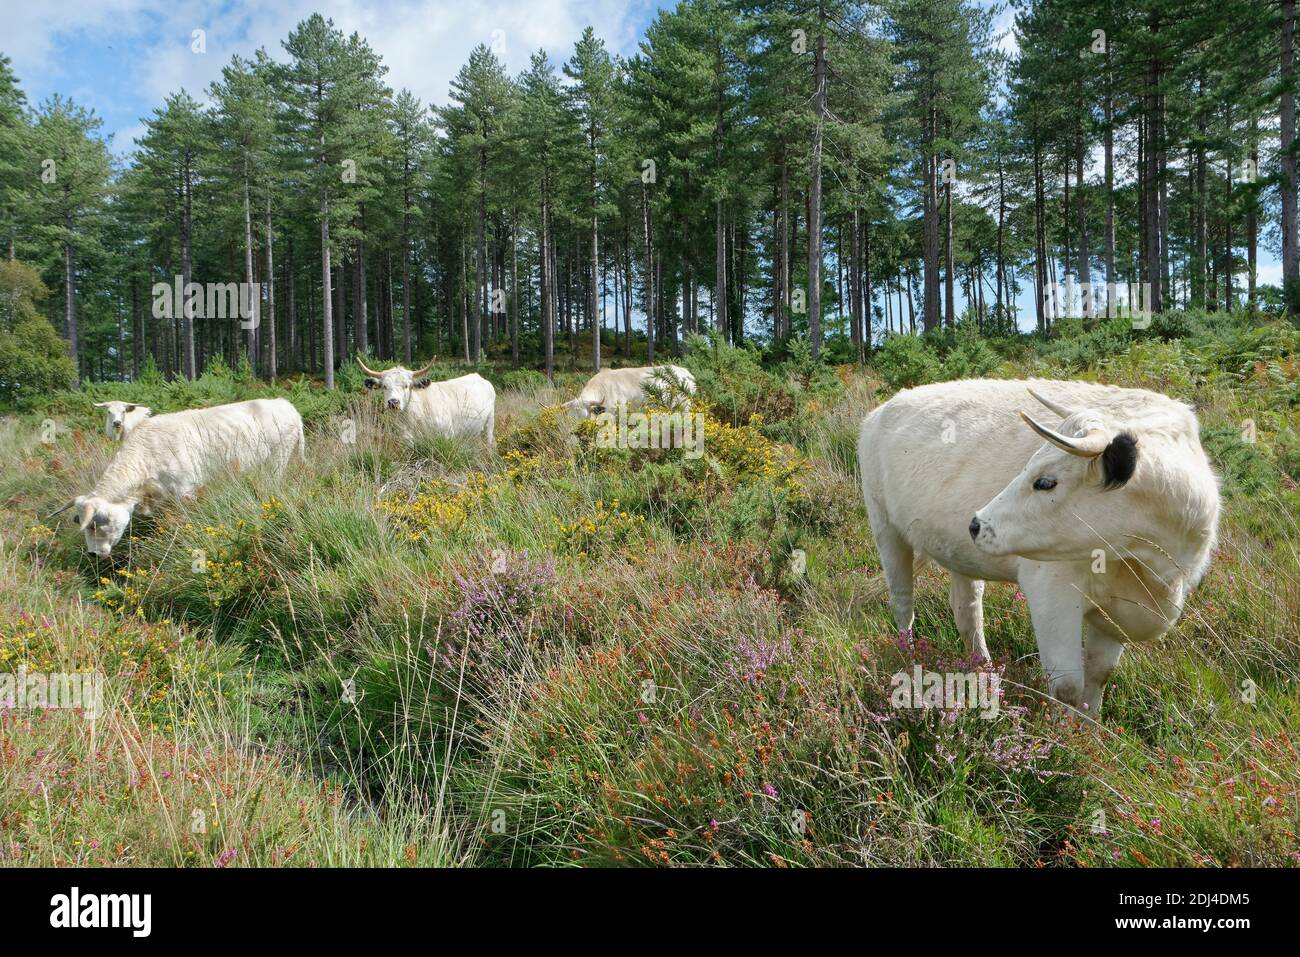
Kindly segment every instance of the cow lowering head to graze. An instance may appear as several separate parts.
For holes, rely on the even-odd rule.
[[[1215,545],[1220,504],[1217,479],[1200,444],[1198,420],[1187,405],[1154,392],[1080,382],[968,380],[905,390],[866,416],[858,445],[864,495],[899,630],[910,631],[913,620],[913,571],[926,556],[952,572],[950,598],[958,629],[972,654],[989,658],[983,630],[982,597],[985,580],[1016,581],[1026,596],[1049,692],[1056,699],[1094,716],[1099,713],[1105,687],[1127,642],[1149,641],[1169,630],[1180,617],[1187,595],[1206,571]],[[1039,404],[1061,421],[1048,425],[1025,410]]]
[[[650,389],[667,396],[673,406],[688,409],[696,388],[694,377],[688,369],[674,365],[647,367],[634,367],[602,370],[593,375],[576,398],[564,403],[566,410],[576,418],[585,419],[624,404],[630,406],[642,404],[650,397]]]
[[[383,390],[385,408],[398,416],[403,434],[409,439],[422,432],[457,438],[483,436],[490,445],[494,439],[495,407],[495,389],[486,379],[475,373],[436,383],[425,376],[436,361],[436,357],[425,366],[414,372],[398,365],[382,372],[371,369],[358,359],[358,365],[367,374],[366,388]]]
[[[95,403],[95,407],[105,409],[105,434],[109,439],[122,440],[138,425],[152,415],[150,407],[119,401],[109,401],[107,402]]]
[[[136,510],[147,515],[153,502],[166,498],[187,498],[217,475],[267,464],[282,471],[295,451],[301,456],[305,448],[302,418],[288,399],[260,399],[152,417],[133,430],[90,491],[73,499],[74,518],[82,529],[89,553],[106,558],[121,538]]]

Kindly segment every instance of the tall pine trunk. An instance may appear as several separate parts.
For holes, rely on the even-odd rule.
[[[1105,56],[1105,82],[1103,146],[1104,150],[1105,204],[1105,249],[1108,314],[1111,308],[1110,300],[1114,293],[1114,284],[1117,280],[1115,269],[1115,253],[1116,233],[1114,195],[1114,110],[1112,86],[1110,46],[1107,42]]]
[[[266,205],[265,235],[266,249],[266,263],[265,280],[267,296],[267,305],[266,328],[264,333],[267,353],[266,369],[268,377],[273,380],[278,374],[277,349],[273,245],[272,206],[270,192],[268,191]]]
[[[1280,161],[1281,165],[1282,251],[1283,283],[1289,307],[1294,308],[1294,300],[1300,297],[1300,290],[1296,290],[1296,283],[1300,278],[1300,236],[1297,221],[1297,192],[1295,147],[1296,125],[1296,109],[1294,85],[1295,37],[1295,0],[1281,0],[1282,22],[1280,76],[1282,88],[1280,108]]]
[[[542,194],[540,240],[541,245],[539,258],[542,318],[546,376],[549,383],[554,384],[554,334],[555,326],[553,278],[550,268],[551,255],[549,237],[549,200],[547,186],[544,179]]]
[[[65,284],[65,336],[68,341],[69,353],[74,369],[74,384],[79,383],[81,378],[76,305],[76,282],[75,253],[71,243],[65,241],[63,248],[64,254]],[[68,210],[65,214],[65,228],[71,235],[72,225],[72,214]]]
[[[510,324],[512,363],[515,368],[519,368],[520,360],[520,312],[518,274],[518,229],[517,216],[512,216],[511,229],[511,254],[510,307],[511,311]]]
[[[945,230],[945,323],[950,329],[956,322],[954,276],[954,232],[952,186],[951,179],[946,179],[945,184],[946,225]]]
[[[260,324],[260,295],[254,295],[253,239],[250,189],[246,170],[243,189],[245,281],[248,292],[246,301],[241,294],[240,301],[240,315],[235,319],[245,330],[245,353],[251,368],[257,369],[256,342],[257,329]],[[246,319],[243,314],[245,306],[248,314]]]
[[[192,279],[191,241],[192,237],[192,190],[190,164],[191,154],[187,148],[184,153],[182,168],[181,197],[181,229],[182,287],[187,289]],[[196,376],[196,368],[194,334],[194,307],[188,296],[182,295],[182,322],[183,350],[182,361],[185,378],[192,379]]]
[[[822,340],[821,315],[822,202],[822,159],[824,123],[826,111],[826,50],[825,35],[823,31],[818,37],[814,70],[814,100],[815,116],[811,164],[811,176],[808,211],[808,319],[811,354],[815,359],[819,354]],[[819,25],[824,29],[824,14],[819,5],[819,16],[823,22]]]
[[[655,289],[654,260],[651,225],[651,209],[646,185],[643,179],[641,190],[642,200],[644,249],[646,260],[644,280],[645,292],[645,307],[647,334],[647,363],[653,366],[655,355],[655,316]]]
[[[1082,124],[1081,123],[1076,135],[1076,193],[1077,219],[1079,234],[1078,254],[1080,287],[1082,291],[1082,310],[1084,318],[1091,318],[1095,311],[1095,300],[1091,287],[1091,274],[1089,240],[1087,225],[1087,210],[1084,191],[1085,163],[1085,147]],[[1080,108],[1083,112],[1082,88],[1080,83]]]
[[[328,199],[326,187],[322,181],[320,198],[321,232],[322,317],[322,360],[326,390],[335,389],[334,362],[334,338],[333,299],[331,285],[332,271],[330,249],[329,214]]]
[[[923,122],[925,139],[922,159],[925,165],[924,173],[923,226],[923,330],[928,333],[938,329],[940,318],[938,265],[939,253],[939,235],[937,189],[937,158],[934,153],[935,125],[935,108],[929,102]]]

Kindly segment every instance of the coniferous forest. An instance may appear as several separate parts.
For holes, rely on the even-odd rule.
[[[51,294],[42,307],[64,338],[78,378],[133,379],[151,362],[165,377],[198,375],[217,357],[231,367],[246,359],[262,378],[303,372],[333,384],[333,371],[355,354],[410,362],[428,353],[540,367],[599,368],[603,358],[678,355],[691,334],[713,332],[729,343],[807,340],[813,353],[861,361],[891,333],[930,332],[969,320],[982,331],[1051,330],[1062,317],[1101,315],[1139,288],[1150,311],[1278,308],[1297,271],[1293,5],[1283,0],[1017,1],[1010,35],[993,33],[994,10],[963,0],[761,3],[703,0],[660,11],[631,56],[614,56],[590,29],[568,50],[540,50],[513,76],[487,42],[472,48],[444,103],[423,103],[389,85],[381,52],[318,15],[305,20],[275,49],[236,54],[208,90],[176,90],[147,117],[136,144],[105,143],[96,115],[60,96],[29,104],[12,69],[0,67],[0,233],[9,257],[34,265]],[[257,283],[258,326],[181,304],[155,317],[153,287],[178,283]],[[1259,282],[1260,257],[1282,264],[1281,282]]]

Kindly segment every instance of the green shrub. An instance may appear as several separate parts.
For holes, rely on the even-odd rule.
[[[1229,494],[1254,494],[1273,489],[1277,486],[1278,474],[1268,459],[1259,450],[1257,442],[1247,441],[1240,430],[1232,426],[1220,425],[1202,429],[1201,441],[1215,466],[1222,473],[1224,490]]]
[[[1072,372],[1081,371],[1105,358],[1123,353],[1127,350],[1133,338],[1132,321],[1124,316],[1105,320],[1088,329],[1080,320],[1062,320],[1057,327],[1057,338],[1043,350],[1045,357]]]
[[[940,344],[942,367],[941,378],[946,381],[986,377],[1001,364],[1001,357],[981,336],[977,327],[973,322],[963,321],[953,330],[948,330]]]
[[[540,372],[529,369],[518,369],[505,372],[500,377],[500,388],[505,389],[511,389],[521,391],[534,391],[544,388],[548,385],[545,375]]]
[[[942,369],[937,356],[921,337],[911,335],[890,335],[875,353],[874,365],[890,388],[896,390],[909,388],[936,381],[942,376]]]
[[[67,353],[66,345],[49,321],[39,314],[35,304],[49,294],[34,269],[16,260],[0,261],[0,408],[28,409],[39,399],[70,386],[77,372]]]
[[[1288,428],[1279,433],[1276,446],[1279,465],[1294,482],[1300,483],[1300,435]]]

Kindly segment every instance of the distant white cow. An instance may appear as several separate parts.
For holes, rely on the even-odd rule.
[[[648,398],[647,385],[665,389],[674,386],[681,394],[675,404],[689,408],[689,397],[695,394],[696,384],[691,371],[679,366],[663,366],[604,369],[593,375],[576,398],[563,404],[577,418],[585,419],[604,410],[612,410],[622,403],[632,405],[645,402]]]
[[[1157,393],[1081,382],[966,380],[903,391],[865,417],[860,436],[859,459],[865,501],[890,592],[896,623],[905,632],[912,628],[914,561],[928,556],[952,572],[950,599],[958,627],[970,653],[989,658],[983,632],[983,581],[1017,581],[1026,596],[1050,693],[1059,700],[1097,716],[1105,687],[1127,642],[1150,640],[1167,631],[1180,617],[1185,599],[1207,569],[1215,546],[1220,502],[1217,479],[1200,444],[1197,419],[1188,406]],[[1033,397],[1063,421],[1051,429],[1020,410]]]
[[[105,433],[109,439],[122,440],[138,425],[152,415],[150,407],[119,401],[109,401],[107,402],[95,403],[95,407],[105,409]]]
[[[358,359],[358,364],[369,377],[365,383],[367,388],[384,390],[386,408],[400,414],[401,430],[408,439],[420,432],[428,432],[453,438],[483,436],[490,445],[494,440],[496,392],[491,383],[476,373],[436,383],[424,376],[436,361],[436,357],[425,366],[415,372],[399,366],[380,372],[371,369]]]
[[[187,498],[212,478],[235,469],[248,469],[269,462],[282,471],[296,449],[301,457],[304,449],[303,422],[295,407],[286,399],[262,399],[154,416],[132,431],[90,492],[75,499],[73,505],[90,553],[105,558],[120,539],[137,507],[147,515],[153,502],[163,498]]]

